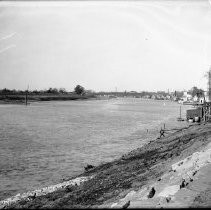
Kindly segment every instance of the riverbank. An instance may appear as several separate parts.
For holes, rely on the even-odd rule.
[[[28,95],[28,103],[32,102],[47,101],[59,101],[76,100],[92,99],[96,99],[96,96],[92,94],[86,95],[69,94],[65,95],[58,95],[52,94],[50,95]],[[25,104],[26,95],[8,95],[2,96],[1,94],[0,99],[0,104]]]
[[[211,134],[211,123],[207,124],[195,124],[170,134],[165,137],[150,142],[142,147],[132,151],[118,159],[108,163],[103,164],[83,173],[77,177],[81,182],[77,183],[67,180],[52,190],[46,191],[39,190],[40,194],[34,191],[25,196],[19,195],[0,203],[0,207],[13,208],[66,208],[109,207],[121,207],[130,200],[130,207],[165,207],[169,205],[172,207],[183,206],[205,206],[209,205],[207,197],[211,196],[209,185],[205,186],[199,190],[195,190],[193,194],[187,195],[192,199],[184,199],[181,202],[181,192],[186,193],[189,187],[197,188],[197,182],[202,180],[200,175],[205,169],[209,173],[210,165],[209,165]],[[197,154],[201,164],[195,164],[194,168],[188,167],[184,163],[191,165],[187,160],[194,160],[190,163],[196,163],[194,161]],[[183,169],[178,167],[184,164],[188,171],[182,175]],[[156,189],[154,194],[150,199],[148,196],[152,188]],[[183,182],[183,177],[185,180],[185,186],[180,189],[179,187]],[[204,174],[204,180],[209,181],[207,176]],[[169,195],[165,191],[174,192]],[[188,179],[186,174],[189,174]],[[183,194],[183,197],[188,196]]]

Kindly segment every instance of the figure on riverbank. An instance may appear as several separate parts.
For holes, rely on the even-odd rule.
[[[164,131],[161,127],[160,134],[160,138],[163,137],[165,137],[164,132],[165,134],[165,129]]]

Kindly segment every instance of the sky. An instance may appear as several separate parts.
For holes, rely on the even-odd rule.
[[[98,91],[160,91],[188,90],[192,87],[196,86],[203,89],[207,89],[207,80],[204,76],[211,66],[211,1],[207,0],[158,0],[122,1],[102,1],[62,1],[46,2],[42,1],[26,2],[0,2],[0,88],[19,89],[25,90],[29,84],[29,90],[39,89],[47,89],[51,87],[62,88],[72,91],[76,85],[80,84],[87,89]]]

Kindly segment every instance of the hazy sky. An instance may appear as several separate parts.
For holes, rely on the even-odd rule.
[[[106,1],[38,2],[0,2],[0,89],[5,88],[26,89],[28,84],[30,89],[42,89],[51,87],[64,88],[71,91],[78,83],[87,89],[108,91],[117,89],[118,91],[131,90],[141,91],[146,90],[150,91],[163,90],[168,91],[188,89],[195,85],[206,90],[206,79],[204,75],[211,64],[211,1],[206,0],[194,1],[189,0],[159,1],[143,0],[139,1]]]

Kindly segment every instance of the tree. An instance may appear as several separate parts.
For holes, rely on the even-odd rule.
[[[39,94],[39,91],[37,90],[33,90],[32,93],[35,94]]]
[[[46,92],[46,93],[57,94],[58,94],[58,89],[56,88],[49,88]]]
[[[2,88],[2,93],[7,93],[5,94],[10,93],[11,93],[11,90],[6,88],[4,88],[3,90]]]
[[[54,94],[58,94],[58,89],[57,88],[53,88],[52,93]]]
[[[203,97],[204,95],[204,91],[201,89],[200,89],[195,86],[191,88],[190,92],[193,98],[195,96],[199,97]]]
[[[83,87],[79,85],[77,85],[74,89],[75,93],[79,95],[81,95],[85,93],[85,91],[84,87]]]
[[[48,93],[52,93],[52,90],[54,89],[50,88],[45,92]]]
[[[59,91],[59,93],[63,94],[67,93],[66,89],[64,88],[60,88]]]

